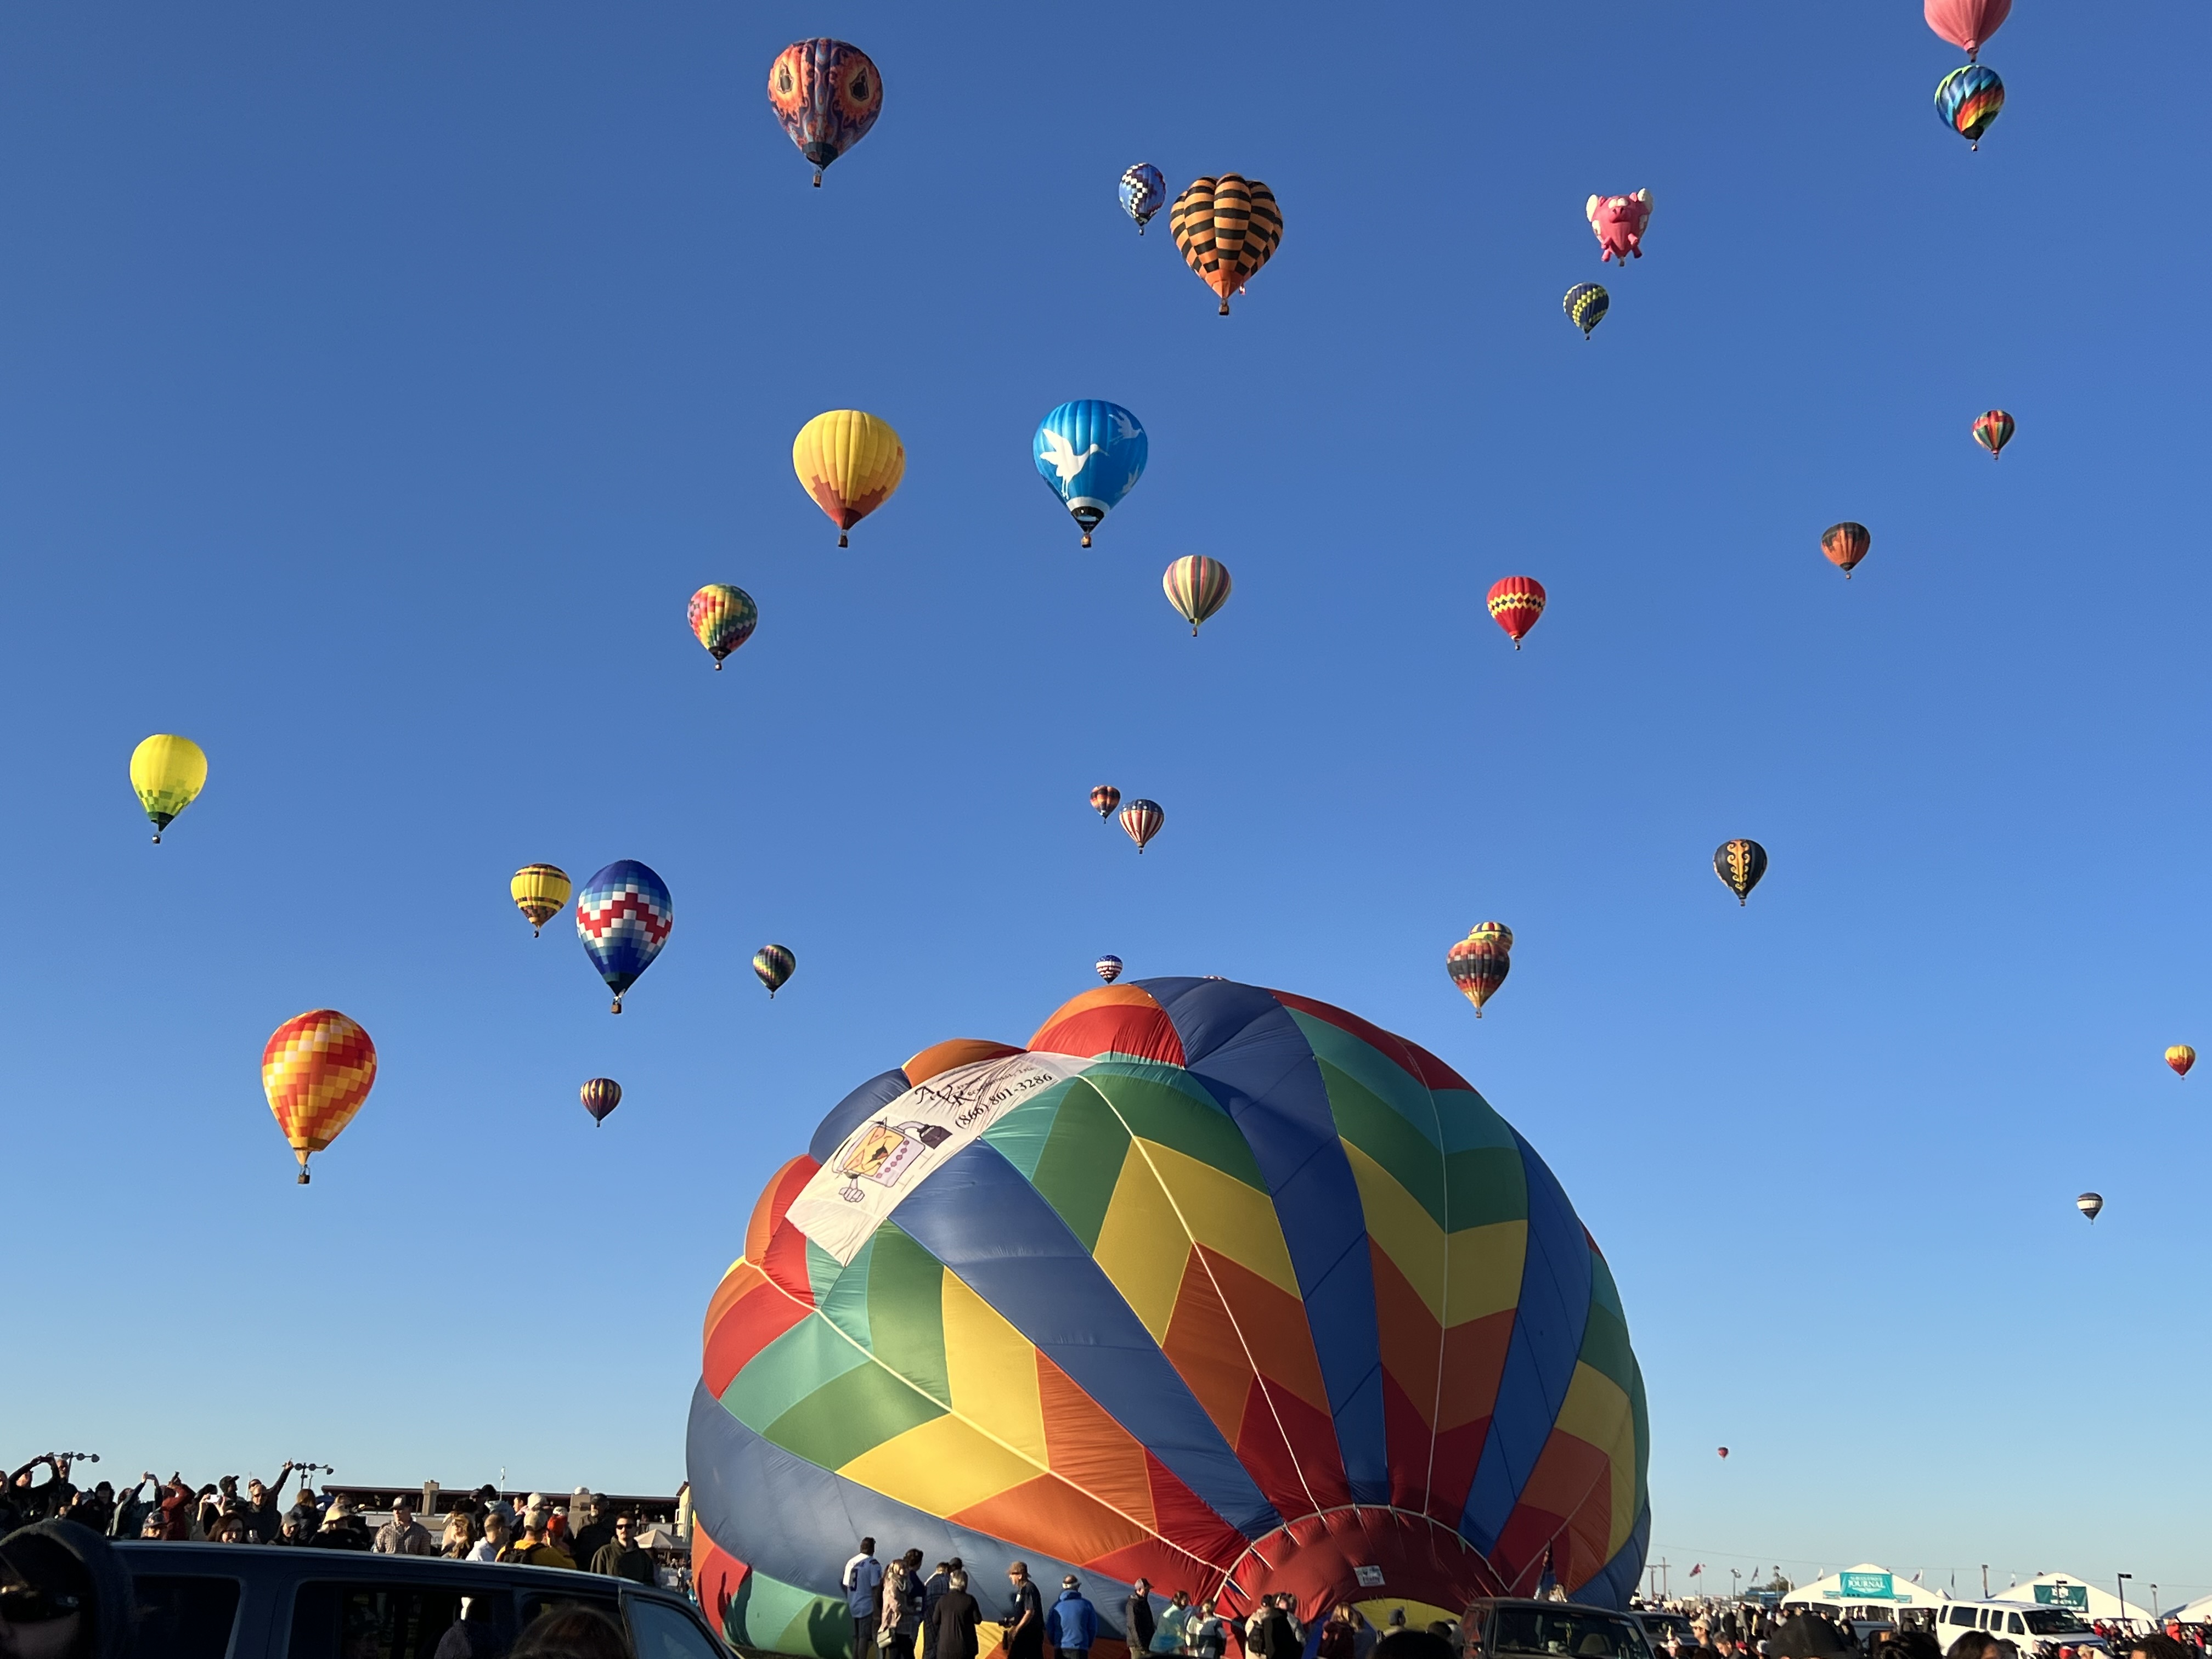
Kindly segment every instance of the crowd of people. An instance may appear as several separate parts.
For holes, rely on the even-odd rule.
[[[1759,1605],[1709,1602],[1692,1607],[1677,1604],[1667,1610],[1687,1620],[1688,1640],[1674,1622],[1654,1645],[1658,1659],[2083,1659],[2100,1655],[2098,1642],[2116,1659],[2207,1659],[2205,1627],[2168,1618],[2156,1632],[2147,1625],[2098,1620],[2083,1627],[2098,1643],[2080,1637],[2039,1639],[2027,1646],[1984,1630],[1964,1632],[1945,1649],[1935,1630],[1909,1623],[1874,1630],[1863,1638],[1853,1622],[1838,1610],[1817,1606],[1771,1609]]]
[[[586,1488],[578,1487],[565,1501],[533,1492],[518,1507],[491,1486],[447,1497],[434,1535],[404,1493],[395,1499],[390,1518],[374,1529],[347,1493],[317,1495],[302,1478],[293,1503],[285,1506],[282,1487],[299,1467],[288,1461],[271,1481],[229,1474],[195,1488],[174,1473],[165,1482],[150,1470],[121,1490],[105,1480],[82,1489],[72,1480],[76,1460],[67,1454],[47,1454],[15,1469],[0,1492],[0,1537],[23,1525],[64,1519],[112,1539],[286,1546],[505,1562],[584,1571],[649,1584],[658,1582],[658,1562],[640,1540],[642,1527],[635,1514],[617,1511]]]
[[[886,1564],[877,1557],[875,1539],[865,1538],[840,1575],[852,1624],[852,1659],[978,1659],[981,1626],[995,1623],[1006,1659],[1043,1659],[1048,1644],[1060,1659],[1086,1659],[1104,1629],[1077,1575],[1066,1575],[1049,1602],[1022,1560],[1007,1565],[1006,1594],[986,1608],[986,1591],[958,1558],[939,1561],[925,1574],[923,1551],[911,1548]],[[1242,1619],[1224,1612],[1221,1602],[1180,1589],[1163,1593],[1140,1577],[1118,1608],[1129,1655],[1179,1656],[1179,1659],[1224,1659],[1233,1652],[1259,1659],[1462,1659],[1456,1621],[1412,1627],[1401,1609],[1379,1631],[1353,1606],[1337,1604],[1312,1628],[1288,1593],[1268,1595]]]

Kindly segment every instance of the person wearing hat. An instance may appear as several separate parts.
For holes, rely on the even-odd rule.
[[[1097,1628],[1096,1608],[1082,1595],[1079,1579],[1073,1574],[1064,1577],[1060,1594],[1046,1617],[1046,1634],[1052,1645],[1064,1656],[1073,1656],[1073,1659],[1085,1659],[1096,1639]]]
[[[372,1552],[375,1541],[349,1496],[342,1492],[334,1497],[318,1531],[307,1541],[313,1547],[349,1551]]]
[[[1015,1560],[1007,1570],[1009,1585],[1008,1610],[1002,1622],[1002,1643],[1009,1659],[1042,1659],[1044,1632],[1044,1620],[1041,1593],[1030,1577],[1026,1562]]]
[[[15,1530],[0,1541],[0,1659],[118,1659],[128,1650],[133,1634],[135,1603],[129,1571],[106,1539],[75,1522],[50,1521]]]

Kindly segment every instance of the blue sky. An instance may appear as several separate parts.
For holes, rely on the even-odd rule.
[[[2202,337],[2191,301],[2208,252],[2185,105],[2157,89],[2212,46],[2203,8],[2154,3],[2132,19],[2027,0],[1987,52],[2012,100],[1976,155],[1932,117],[1929,90],[1956,58],[1904,0],[1874,5],[1029,9],[234,6],[17,10],[0,27],[0,530],[10,616],[0,849],[25,884],[0,981],[0,1137],[19,1319],[0,1407],[9,1457],[65,1442],[198,1477],[313,1455],[350,1479],[673,1487],[702,1313],[762,1182],[849,1086],[949,1035],[1022,1039],[1113,950],[1133,974],[1217,972],[1326,997],[1431,1047],[1474,1080],[1558,1170],[1619,1276],[1651,1396],[1656,1557],[1811,1572],[1870,1557],[1935,1582],[2056,1569],[2195,1591],[2208,1318],[2203,1090],[2158,1063],[2168,1042],[2212,1043],[2203,938]],[[618,1022],[564,923],[534,944],[504,896],[510,870],[544,859],[580,875],[631,856],[673,888],[677,931]],[[1282,251],[1224,323],[1158,223],[1140,240],[1113,201],[1121,169],[1263,178],[1286,217]],[[259,1046],[282,1019],[328,1004],[362,1020],[383,1057],[372,1101],[302,1190],[259,1094]],[[886,77],[885,114],[816,192],[760,92],[775,52],[817,32],[861,43]],[[1150,429],[1151,469],[1086,554],[1028,461],[1037,417],[1081,395],[1127,404]],[[907,482],[845,550],[791,476],[791,434],[833,406],[872,410],[903,434]],[[155,849],[125,786],[131,746],[155,730],[195,736],[213,765],[206,794]],[[1478,1026],[1443,974],[1446,945],[1490,915],[1516,930],[1514,976]],[[709,580],[755,595],[760,630],[720,677],[684,629],[684,599]],[[1161,568],[1191,551],[1224,559],[1237,593],[1196,643],[1160,598]],[[1648,258],[1601,270],[1583,198],[1652,187]],[[1163,803],[1168,826],[1142,861],[1084,803],[1101,780]],[[1516,657],[1481,602],[1507,573],[1541,579],[1552,606]],[[1773,869],[1741,911],[1710,873],[1715,844],[1759,838]],[[1873,527],[1874,551],[1848,586],[1818,555],[1819,532],[1844,517]],[[1607,282],[1613,313],[1586,345],[1559,310],[1577,281]],[[771,938],[800,963],[772,1006],[747,962]],[[1996,465],[1967,429],[1993,404],[2021,422]],[[597,1073],[628,1091],[599,1132],[574,1098]]]

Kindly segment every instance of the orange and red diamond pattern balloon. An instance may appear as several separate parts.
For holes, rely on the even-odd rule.
[[[301,1184],[307,1182],[307,1155],[327,1147],[352,1119],[368,1097],[376,1075],[377,1058],[373,1041],[360,1024],[337,1010],[322,1009],[301,1014],[280,1025],[265,1044],[262,1064],[264,1086],[272,1113],[300,1161]]]

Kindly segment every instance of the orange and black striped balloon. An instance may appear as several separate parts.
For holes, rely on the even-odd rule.
[[[1227,173],[1217,178],[1199,178],[1176,198],[1170,210],[1170,231],[1188,266],[1220,297],[1219,315],[1230,315],[1230,298],[1260,271],[1280,243],[1284,222],[1276,200],[1266,184]]]
[[[1870,548],[1870,532],[1863,525],[1850,520],[1833,525],[1821,535],[1820,544],[1824,555],[1844,573],[1848,580],[1856,565],[1863,560]]]
[[[1521,647],[1521,641],[1540,617],[1547,603],[1546,590],[1536,580],[1525,576],[1508,576],[1493,584],[1487,595],[1488,612],[1511,639],[1517,652]]]
[[[1759,843],[1746,839],[1734,839],[1722,844],[1713,855],[1715,872],[1739,898],[1740,908],[1747,902],[1748,894],[1765,875],[1768,863],[1767,853]]]

